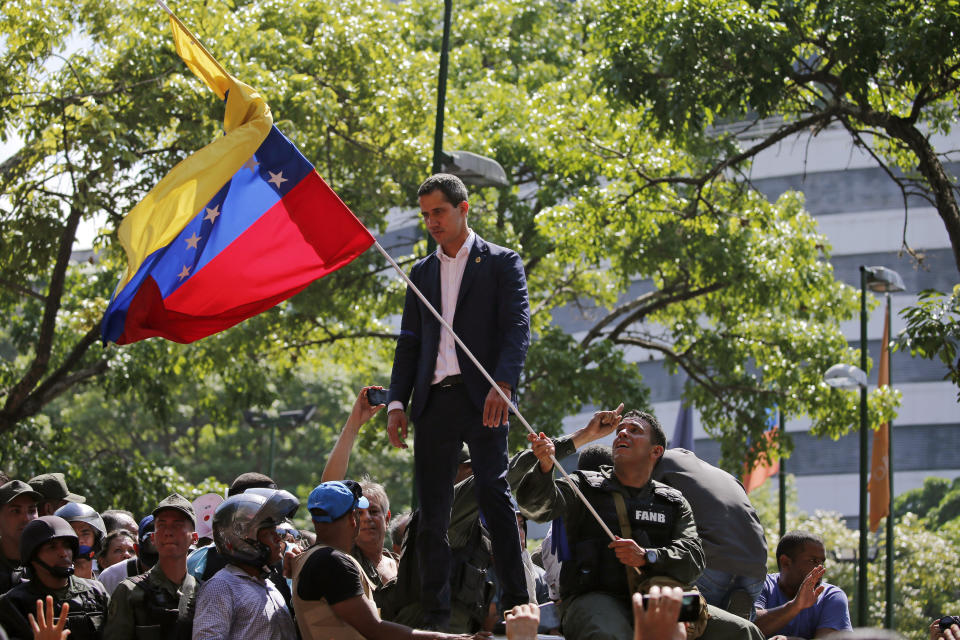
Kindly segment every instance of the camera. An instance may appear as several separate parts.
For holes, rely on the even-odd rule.
[[[383,404],[387,404],[388,396],[388,389],[383,389],[371,388],[367,390],[367,400],[370,406],[378,406]]]
[[[701,602],[699,592],[693,591],[682,593],[682,603],[678,618],[678,622],[694,622],[699,619],[701,612]],[[644,609],[648,606],[649,595],[645,594],[642,597]]]
[[[945,631],[953,625],[957,625],[960,626],[960,616],[951,616],[942,616],[938,621],[938,625],[941,632]]]

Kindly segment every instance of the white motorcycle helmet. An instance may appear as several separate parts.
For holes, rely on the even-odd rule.
[[[99,552],[103,541],[107,535],[106,527],[99,513],[87,504],[69,502],[55,511],[55,515],[69,522],[83,522],[91,526],[94,531],[94,543],[92,547],[79,546],[78,557],[91,557]]]

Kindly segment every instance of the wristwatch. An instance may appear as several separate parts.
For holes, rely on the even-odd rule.
[[[659,553],[654,549],[647,549],[645,552],[646,564],[649,565],[655,564],[658,560]]]

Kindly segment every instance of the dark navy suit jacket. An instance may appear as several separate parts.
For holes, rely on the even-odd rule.
[[[514,399],[530,339],[528,294],[522,261],[516,252],[487,242],[476,236],[466,264],[458,296],[457,307],[452,325],[455,332],[494,379],[511,384]],[[410,418],[416,421],[425,407],[437,359],[440,333],[444,329],[408,286],[390,384],[389,401],[398,400],[408,407]],[[435,252],[415,264],[409,278],[441,314],[440,262]],[[491,385],[457,345],[458,362],[470,399],[478,410],[482,410]],[[412,392],[412,403],[407,406]]]

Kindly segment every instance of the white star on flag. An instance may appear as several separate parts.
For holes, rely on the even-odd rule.
[[[271,178],[267,181],[273,184],[279,190],[282,183],[288,181],[282,175],[282,171],[276,173],[269,171]]]

